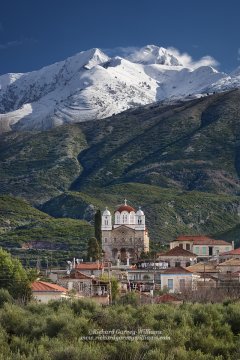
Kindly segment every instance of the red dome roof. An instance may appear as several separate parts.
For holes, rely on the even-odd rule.
[[[128,205],[122,205],[114,212],[118,212],[117,211],[121,213],[121,212],[125,211],[129,212],[129,213],[133,211],[134,213],[135,211],[136,210],[132,207]]]

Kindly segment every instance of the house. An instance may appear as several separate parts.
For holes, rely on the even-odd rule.
[[[234,249],[230,251],[229,251],[219,254],[219,261],[222,262],[229,259],[233,258],[234,259],[240,259],[240,248],[236,248],[238,249]]]
[[[68,297],[67,292],[68,294],[68,290],[65,288],[56,284],[53,284],[48,282],[38,281],[34,281],[31,286],[33,298],[40,302],[45,303],[49,302],[51,300],[61,300]]]
[[[97,262],[93,262],[79,263],[74,265],[74,269],[77,270],[81,271],[80,272],[90,276],[92,275],[98,277],[102,275],[104,271],[104,264],[98,261]]]
[[[131,288],[135,289],[140,287],[140,284],[143,291],[148,291],[154,288],[157,286],[160,288],[161,279],[161,275],[164,270],[165,269],[160,269],[158,268],[154,269],[134,268],[128,270],[128,280],[131,285]]]
[[[191,265],[197,262],[197,258],[195,254],[187,250],[186,250],[179,246],[175,246],[177,247],[172,248],[168,251],[164,253],[157,254],[157,260],[159,261],[166,262],[168,263],[168,267],[177,267],[181,266],[182,267],[186,267]]]
[[[170,242],[170,250],[177,246],[181,247],[186,250],[190,251],[196,255],[200,259],[215,257],[222,253],[230,251],[234,249],[234,243],[231,244],[223,240],[217,240],[207,236],[199,235],[182,235],[177,237],[174,241]]]
[[[195,290],[196,288],[197,280],[198,280],[200,276],[182,267],[175,267],[173,268],[169,268],[164,271],[161,275],[161,289],[163,290],[167,288],[171,293],[177,292],[181,292],[185,290]]]
[[[223,262],[218,264],[217,268],[218,268],[220,273],[235,273],[240,271],[240,259],[236,258],[231,258],[233,259],[229,259]]]
[[[186,268],[187,270],[200,275],[215,275],[219,273],[219,269],[217,268],[217,264],[218,265],[216,261],[214,261],[209,262],[200,262],[193,265],[189,266]]]
[[[106,261],[111,261],[115,264],[119,262],[125,264],[129,265],[129,262],[137,260],[142,252],[149,252],[149,240],[147,228],[145,222],[145,215],[141,208],[136,211],[133,207],[128,204],[126,199],[123,204],[118,207],[114,213],[113,218],[111,213],[107,208],[103,211],[101,228],[102,232],[102,247]]]
[[[109,305],[109,282],[98,278],[94,277],[94,275],[88,275],[77,270],[74,270],[70,273],[65,276],[58,279],[58,284],[62,285],[70,290],[68,291],[74,290],[78,297],[89,297],[93,300],[97,301],[97,302],[105,305]]]

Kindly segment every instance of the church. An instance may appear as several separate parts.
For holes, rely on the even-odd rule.
[[[105,260],[110,261],[114,263],[121,262],[125,264],[129,264],[129,262],[139,259],[141,252],[149,252],[149,240],[148,233],[145,222],[145,217],[144,213],[140,208],[136,211],[133,207],[127,204],[127,199],[114,213],[114,224],[110,211],[106,208],[102,215],[102,222],[101,226],[102,236],[102,246],[105,256]]]

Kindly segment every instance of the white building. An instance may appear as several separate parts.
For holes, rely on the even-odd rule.
[[[170,242],[170,250],[177,246],[189,251],[197,255],[198,259],[204,258],[217,257],[219,254],[230,251],[234,249],[234,243],[229,243],[223,240],[217,240],[204,235],[186,235],[177,237],[174,241]]]
[[[149,251],[149,240],[148,233],[145,222],[145,215],[141,208],[137,211],[131,206],[127,204],[127,199],[125,203],[118,208],[114,213],[113,220],[110,211],[106,208],[102,215],[102,224],[101,228],[102,232],[102,247],[105,254],[105,260],[109,260],[115,262],[129,263],[130,260],[135,260],[139,258],[141,253]]]
[[[196,290],[197,288],[197,282],[200,277],[199,275],[195,274],[188,270],[181,267],[176,267],[174,268],[170,268],[165,270],[161,275],[161,289],[164,290],[165,288],[169,290],[169,292],[173,293],[174,292],[181,292],[185,290]]]

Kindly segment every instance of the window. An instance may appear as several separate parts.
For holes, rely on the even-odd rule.
[[[168,279],[168,286],[167,284],[168,289],[173,290],[173,279]]]
[[[185,279],[180,279],[179,281],[180,291],[185,289]]]
[[[229,251],[229,247],[225,247],[225,250],[226,252]]]
[[[179,247],[182,248],[183,248],[183,244],[179,244]]]
[[[107,243],[107,238],[105,238],[105,243]]]
[[[190,244],[186,244],[186,250],[190,250]]]
[[[83,291],[84,289],[84,284],[85,283],[81,282],[79,284],[79,291]]]
[[[206,255],[207,251],[207,250],[206,246],[202,246],[202,254],[205,255]]]
[[[175,267],[180,267],[181,265],[181,263],[179,262],[175,262]]]
[[[197,245],[194,250],[195,253],[198,254],[199,254],[199,247]]]

